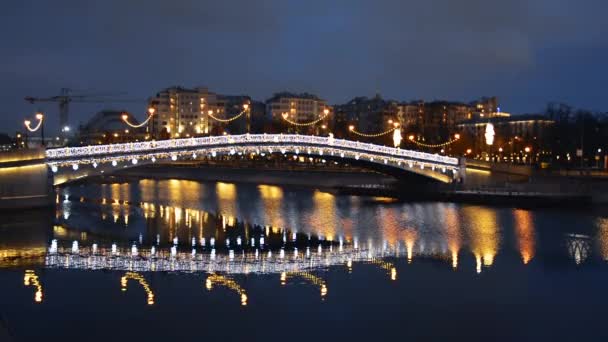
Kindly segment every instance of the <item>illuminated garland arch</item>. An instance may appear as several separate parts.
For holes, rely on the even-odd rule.
[[[415,144],[423,147],[434,148],[443,147],[454,143],[459,140],[460,140],[460,134],[455,134],[453,138],[445,142],[437,144],[427,144],[416,141],[414,135],[410,135],[407,140]]]
[[[328,291],[327,285],[323,279],[312,274],[308,272],[301,272],[297,271],[295,272],[282,272],[280,278],[281,284],[283,287],[286,283],[289,277],[299,277],[304,279],[308,281],[312,284],[320,288],[320,294],[322,298],[326,296]]]
[[[237,282],[230,278],[213,273],[207,277],[205,284],[207,290],[211,291],[215,284],[223,286],[235,292],[240,296],[241,303],[242,307],[247,305],[248,298],[246,292]]]
[[[127,272],[121,279],[121,290],[126,293],[127,289],[127,283],[129,279],[135,280],[142,286],[147,295],[147,305],[154,305],[154,294],[151,288],[143,276],[137,273],[133,272]]]
[[[26,127],[27,130],[31,132],[36,132],[41,126],[44,119],[42,115],[37,113],[36,118],[38,120],[38,124],[33,128],[31,128],[31,121],[29,120],[25,120],[24,123]]]
[[[297,126],[311,126],[316,124],[320,122],[329,116],[330,113],[328,109],[325,109],[323,115],[316,119],[312,121],[304,123],[300,123],[289,119],[288,116],[289,114],[286,112],[282,113],[281,118],[285,121],[292,125]]]
[[[151,113],[146,119],[146,120],[139,124],[133,124],[128,121],[128,116],[127,114],[123,114],[122,116],[122,120],[129,126],[133,128],[140,128],[144,126],[150,121],[153,116],[153,113]]]
[[[39,278],[33,270],[27,270],[25,271],[24,280],[24,285],[27,286],[32,286],[36,288],[36,290],[34,300],[37,304],[42,302],[43,295],[43,291],[42,286],[39,280]]]
[[[243,106],[243,110],[238,114],[228,119],[223,119],[215,117],[212,110],[210,110],[207,112],[208,116],[215,120],[219,122],[225,123],[229,123],[230,122],[238,119],[249,110],[249,106],[248,104],[244,104]]]
[[[363,133],[356,130],[352,124],[350,127],[349,125],[349,131],[352,133],[363,137],[372,138],[383,136],[391,133],[397,129],[400,127],[396,126],[391,128],[390,129],[383,132],[372,134]]]

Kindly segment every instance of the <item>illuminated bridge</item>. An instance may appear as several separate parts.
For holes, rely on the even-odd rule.
[[[416,174],[445,183],[449,183],[459,178],[464,169],[457,158],[360,142],[317,136],[282,134],[246,134],[235,135],[139,142],[118,144],[50,149],[46,151],[46,162],[55,175],[55,184],[120,168],[163,161],[194,160],[200,158],[215,158],[221,156],[262,156],[280,154],[332,160],[340,160],[374,169],[380,169],[391,172],[406,172]]]
[[[81,248],[57,248],[55,244],[50,248],[45,260],[45,267],[56,268],[149,272],[195,272],[233,274],[240,274],[259,273],[264,274],[289,273],[315,270],[337,265],[351,265],[356,262],[381,263],[383,258],[400,256],[395,250],[356,248],[349,246],[338,246],[311,248],[300,250],[296,248],[276,250],[257,249],[253,251],[238,251],[231,250],[227,253],[216,253],[214,249],[196,252],[194,248],[192,252],[177,251],[175,246],[169,250],[139,249],[135,246],[130,249],[121,249],[114,246],[104,249],[95,247]],[[395,267],[391,266],[389,270]]]

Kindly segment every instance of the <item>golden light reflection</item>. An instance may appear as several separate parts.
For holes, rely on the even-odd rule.
[[[206,289],[210,291],[212,290],[214,285],[218,285],[223,286],[235,292],[239,295],[241,302],[241,306],[246,306],[248,299],[246,292],[237,282],[232,279],[228,277],[216,274],[212,274],[207,277],[205,284]]]
[[[456,269],[458,266],[458,257],[462,242],[460,226],[460,222],[456,208],[452,206],[446,206],[444,214],[445,224],[446,237],[448,248],[451,254],[452,264],[453,269]]]
[[[482,207],[466,207],[462,209],[467,218],[468,224],[468,231],[471,244],[471,249],[476,259],[476,270],[479,274],[482,269],[482,265],[486,267],[491,266],[498,251],[499,242],[499,238],[496,213],[493,209]]]
[[[236,184],[231,183],[216,182],[216,193],[218,201],[218,211],[224,215],[233,216],[237,215],[236,205],[236,201],[237,193]]]
[[[608,261],[608,218],[598,218],[596,222],[598,229],[598,241],[599,245],[600,253],[602,257],[605,261]]]
[[[379,266],[381,268],[386,271],[389,275],[391,280],[394,281],[397,279],[397,271],[395,265],[392,263],[384,260],[378,259],[374,259],[370,261],[371,264]]]
[[[33,270],[27,270],[25,271],[24,280],[24,285],[27,286],[32,286],[36,288],[35,296],[34,297],[34,301],[37,303],[41,303],[43,299],[43,291],[42,286],[39,280],[39,278]]]
[[[147,295],[147,305],[154,305],[154,294],[151,288],[143,276],[137,273],[133,272],[127,272],[121,279],[121,291],[126,292],[127,288],[128,280],[132,279],[137,281],[143,288]]]
[[[286,285],[288,279],[291,278],[298,277],[303,279],[307,281],[313,285],[319,288],[320,294],[322,299],[327,295],[328,289],[326,283],[323,279],[308,272],[303,272],[298,271],[294,272],[282,272],[280,276],[281,285]]]
[[[514,211],[515,227],[515,232],[523,264],[527,264],[531,261],[535,254],[535,235],[532,214],[530,211],[518,209]]]
[[[338,233],[337,231],[336,204],[336,197],[332,194],[316,190],[313,194],[313,213],[307,218],[307,222],[313,229],[317,233],[325,236],[327,240],[332,241]]]
[[[411,263],[413,259],[413,251],[415,243],[417,238],[417,231],[411,228],[406,228],[403,233],[406,249],[408,263]]]
[[[265,215],[264,222],[268,224],[273,226],[280,227],[285,226],[285,222],[283,217],[282,210],[283,191],[281,187],[268,185],[259,185],[258,190],[260,194],[264,208],[260,211]]]

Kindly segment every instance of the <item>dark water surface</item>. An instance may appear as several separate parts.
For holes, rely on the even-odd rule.
[[[0,240],[0,339],[19,341],[99,341],[252,340],[277,341],[354,340],[361,341],[389,339],[491,341],[605,341],[608,337],[605,316],[608,300],[608,216],[606,211],[553,209],[532,210],[439,203],[394,203],[387,199],[340,196],[318,191],[264,185],[143,180],[126,183],[73,185],[58,191],[56,211],[2,213]]]

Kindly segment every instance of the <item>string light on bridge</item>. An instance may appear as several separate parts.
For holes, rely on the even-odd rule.
[[[249,110],[249,104],[245,103],[244,105],[243,103],[243,110],[238,114],[228,119],[222,119],[214,116],[213,114],[213,110],[209,110],[208,112],[208,116],[215,120],[219,122],[225,123],[229,123],[230,122],[238,119],[243,115]]]
[[[26,270],[25,272],[24,281],[24,285],[27,286],[32,286],[36,288],[36,290],[34,300],[37,304],[42,302],[43,295],[43,291],[41,283],[40,283],[38,275],[36,275],[35,271],[31,270]]]
[[[127,283],[129,279],[136,280],[143,288],[147,295],[147,305],[154,305],[154,294],[150,286],[142,275],[134,272],[127,272],[121,279],[121,291],[126,293],[127,289]]]
[[[144,126],[150,121],[154,114],[155,110],[153,107],[148,108],[148,110],[149,114],[145,121],[139,124],[134,124],[129,122],[128,119],[129,118],[128,114],[124,113],[123,113],[121,117],[124,122],[128,125],[133,128],[139,128]]]
[[[38,121],[37,125],[33,128],[31,126],[31,121],[29,120],[25,120],[24,123],[28,131],[32,132],[36,132],[42,125],[44,119],[44,115],[41,113],[37,113],[35,116]]]
[[[392,124],[393,127],[383,132],[372,134],[363,133],[356,130],[354,125],[350,125],[348,130],[352,133],[363,137],[372,138],[383,136],[392,133],[400,127],[400,123],[398,122],[393,122],[393,120],[389,120],[389,124]]]
[[[460,139],[460,134],[455,134],[453,138],[452,139],[442,143],[434,144],[428,144],[420,142],[415,140],[415,136],[412,134],[413,135],[409,135],[408,140],[413,143],[420,146],[424,147],[433,148],[443,147],[451,144],[454,143]]]
[[[292,125],[297,126],[311,126],[316,124],[320,122],[329,116],[330,111],[326,108],[323,112],[323,115],[316,119],[312,121],[304,123],[297,122],[290,119],[289,118],[289,113],[285,112],[281,115],[282,119]],[[325,128],[327,127],[322,127]]]

